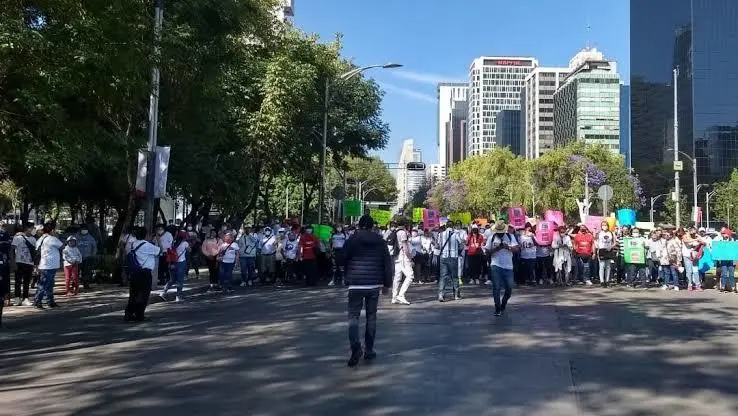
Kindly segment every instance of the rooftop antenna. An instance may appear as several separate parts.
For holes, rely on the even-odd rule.
[[[591,33],[591,26],[589,22],[589,18],[587,19],[586,28],[586,50],[589,50],[591,47],[591,41],[590,37]]]

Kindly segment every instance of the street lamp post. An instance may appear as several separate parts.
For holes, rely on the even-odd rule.
[[[680,154],[690,161],[692,165],[693,177],[693,212],[692,219],[696,224],[697,218],[698,196],[698,190],[701,185],[698,185],[697,180],[697,161],[696,157],[693,157],[682,151],[671,149],[667,149],[667,151],[674,150],[675,156],[675,161],[678,161],[678,154]],[[678,215],[678,209],[677,212],[677,217],[676,221],[678,226],[680,219]],[[678,188],[677,190],[677,199],[679,199]],[[676,201],[678,208],[679,204],[679,201]],[[678,175],[677,171],[674,175]]]
[[[713,195],[718,191],[716,190],[711,192],[706,192],[706,228],[710,228],[710,200]]]
[[[144,214],[144,225],[146,229],[147,236],[151,235],[153,231],[154,221],[154,207],[155,197],[154,195],[156,162],[155,164],[158,129],[158,114],[160,82],[160,71],[156,62],[151,70],[151,84],[148,133],[146,182],[146,202]],[[163,0],[155,0],[154,33],[154,43],[153,52],[155,60],[157,62],[160,55],[161,32],[163,21]]]
[[[330,80],[326,79],[324,95],[324,114],[323,127],[322,148],[321,169],[320,178],[321,184],[319,190],[318,223],[322,225],[323,215],[323,208],[325,196],[325,184],[327,157],[327,146],[328,122],[330,99]],[[397,68],[402,66],[401,64],[390,63],[382,65],[372,65],[354,69],[346,72],[336,78],[340,81],[345,81],[367,70],[375,68]]]
[[[669,195],[665,193],[664,194],[660,194],[656,196],[650,198],[650,222],[653,223],[654,221],[654,208],[655,202],[661,197]]]

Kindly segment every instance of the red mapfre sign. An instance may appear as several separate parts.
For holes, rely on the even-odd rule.
[[[486,66],[487,65],[512,66],[529,66],[532,64],[531,61],[525,60],[507,60],[499,59],[497,60],[489,60],[485,61]]]

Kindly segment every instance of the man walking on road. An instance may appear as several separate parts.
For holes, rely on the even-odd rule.
[[[392,268],[391,259],[385,242],[380,235],[372,231],[374,223],[370,216],[364,214],[359,221],[359,231],[349,238],[344,247],[345,261],[345,278],[349,287],[348,294],[348,314],[349,326],[348,331],[351,350],[351,356],[348,362],[349,367],[355,367],[363,355],[367,361],[376,358],[374,347],[378,304],[381,287],[388,288],[392,286]],[[364,345],[366,352],[363,354],[359,334],[359,323],[362,307],[366,310],[366,324]]]
[[[132,248],[130,253],[127,256],[127,265],[129,272],[129,282],[130,288],[128,304],[125,310],[125,319],[128,321],[144,321],[144,313],[148,303],[152,287],[153,278],[152,273],[155,267],[156,259],[160,255],[161,249],[157,246],[145,240],[146,238],[146,232],[144,228],[137,228],[134,232],[135,240],[131,243]]]
[[[450,284],[453,289],[454,300],[461,300],[459,280],[459,268],[458,264],[461,248],[465,245],[458,230],[454,229],[453,222],[446,225],[444,232],[439,233],[438,242],[438,246],[441,247],[440,258],[440,276],[438,284],[438,302],[445,302],[445,288]]]
[[[414,273],[408,234],[407,227],[407,218],[401,217],[396,220],[397,230],[392,232],[388,238],[387,245],[391,248],[392,254],[395,258],[394,265],[394,273],[392,295],[392,303],[398,303],[406,305],[410,304],[405,295],[414,278]],[[403,274],[405,278],[403,282]]]
[[[492,230],[494,234],[487,241],[485,249],[489,254],[491,258],[491,272],[493,288],[493,296],[495,307],[495,316],[501,316],[505,311],[507,303],[511,297],[514,280],[514,276],[513,253],[519,251],[520,247],[514,235],[510,233],[507,225],[502,221],[497,221]],[[506,290],[502,299],[500,299],[500,294],[502,286]]]

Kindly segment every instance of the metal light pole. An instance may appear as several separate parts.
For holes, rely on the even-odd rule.
[[[706,192],[706,228],[710,228],[710,198],[718,191],[716,190],[712,192]]]
[[[667,196],[668,194],[664,193],[666,194],[660,194],[656,196],[650,198],[650,203],[651,201],[650,208],[650,222],[653,223],[654,221],[654,207],[655,203],[659,198],[663,196]]]
[[[673,109],[674,125],[673,124],[674,131],[674,162],[678,161],[679,144],[678,137],[678,130],[679,126],[678,121],[678,91],[677,93],[679,68],[677,67],[673,69]],[[680,182],[679,171],[675,169],[674,171],[675,187],[675,203],[676,227],[680,227]]]
[[[325,184],[327,157],[327,146],[328,122],[330,99],[330,80],[326,79],[324,95],[324,113],[323,126],[322,149],[321,168],[320,177],[321,185],[319,189],[318,214],[318,223],[322,225],[323,215],[323,208],[325,196]],[[382,65],[373,65],[354,69],[341,74],[337,79],[342,81],[347,80],[367,70],[375,68],[397,68],[403,66],[400,64],[389,63]]]
[[[698,185],[697,180],[697,161],[696,157],[693,157],[682,151],[675,150],[676,157],[678,161],[678,154],[680,154],[690,161],[692,165],[693,177],[693,212],[692,219],[696,224],[697,218],[698,196],[698,191],[701,186],[707,186],[705,185]],[[678,176],[678,171],[675,171],[675,175]],[[673,150],[675,149],[666,149],[669,150]]]
[[[731,228],[730,215],[730,209],[733,205],[732,204],[728,204],[727,207],[727,218],[728,228]]]
[[[163,0],[155,0],[154,35],[154,44],[153,51],[155,64],[152,68],[151,75],[151,86],[149,116],[149,133],[147,149],[146,194],[146,201],[144,215],[144,225],[146,229],[147,236],[152,235],[154,224],[154,196],[156,169],[155,159],[156,159],[157,136],[158,130],[158,114],[160,79],[160,72],[156,62],[158,62],[160,54],[161,31],[163,20]]]

